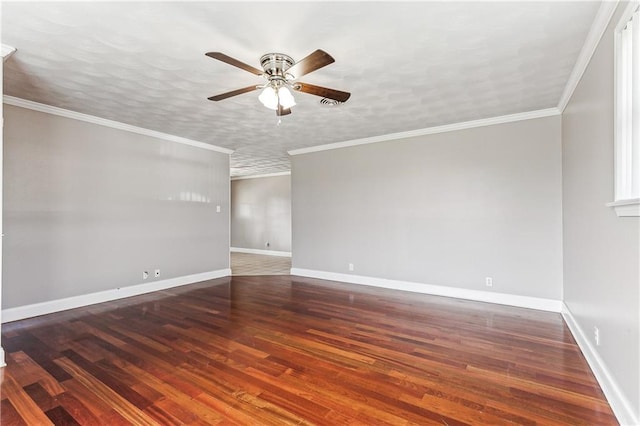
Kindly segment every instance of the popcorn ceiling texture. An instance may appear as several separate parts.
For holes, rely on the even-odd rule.
[[[235,150],[231,157],[231,176],[240,176],[289,171],[288,150],[553,107],[557,104],[600,3],[596,2],[524,2],[300,3],[235,3],[107,2],[34,3],[2,2],[2,42],[19,50],[4,66],[4,94],[175,135]],[[319,47],[334,56],[337,62],[301,78],[304,82],[352,92],[351,100],[338,107],[320,106],[319,97],[293,92],[298,105],[281,121],[257,101],[258,91],[219,102],[208,101],[206,97],[265,81],[260,77],[204,56],[207,51],[220,51],[258,68],[261,54],[279,51],[299,60]]]

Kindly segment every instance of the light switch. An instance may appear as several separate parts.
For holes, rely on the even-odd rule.
[[[219,213],[221,212],[221,207],[222,206],[218,205],[216,207],[216,212]]]

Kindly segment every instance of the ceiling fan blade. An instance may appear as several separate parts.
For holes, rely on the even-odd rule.
[[[303,59],[297,62],[286,71],[287,74],[291,74],[295,79],[319,69],[334,62],[335,62],[334,58],[322,50],[318,49]]]
[[[291,114],[291,109],[289,108],[284,108],[280,105],[278,105],[278,109],[276,111],[276,115],[278,116],[282,116],[286,115]]]
[[[257,75],[261,76],[265,72],[262,70],[260,70],[220,52],[209,52],[205,55],[210,57],[226,63]]]
[[[350,93],[324,87],[313,85],[306,83],[297,83],[292,86],[294,90],[330,99],[335,100],[341,102],[346,102],[350,97]]]
[[[245,93],[247,93],[258,89],[261,86],[252,85],[254,86],[250,86],[232,91],[217,95],[209,97],[208,99],[212,101],[219,101],[238,95]]]

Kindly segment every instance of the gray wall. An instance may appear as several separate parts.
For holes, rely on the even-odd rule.
[[[291,179],[290,175],[235,180],[231,181],[231,247],[242,248],[291,252]],[[268,241],[270,246],[266,247]]]
[[[162,269],[160,278],[151,277],[145,282],[228,268],[229,226],[229,155],[16,107],[4,105],[4,232],[3,309],[143,283],[142,270]],[[222,212],[216,214],[216,205],[220,205]]]
[[[293,237],[293,267],[480,290],[560,300],[562,296],[561,185],[561,120],[559,116],[511,123],[293,156],[292,161]],[[493,287],[489,290],[484,279],[493,276]],[[348,263],[354,263],[354,272],[348,272]]]
[[[636,417],[640,417],[640,310],[639,299],[640,277],[639,273],[640,253],[640,220],[636,217],[617,217],[615,211],[604,204],[614,201],[614,68],[613,29],[625,4],[619,7],[563,115],[563,186],[564,296],[565,302],[582,329],[593,342],[593,327],[599,327],[601,335],[601,346],[594,346],[612,374],[634,406]]]

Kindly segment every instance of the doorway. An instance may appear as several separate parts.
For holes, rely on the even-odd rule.
[[[231,179],[231,241],[230,254],[232,275],[289,275],[291,267],[291,177],[290,172]]]

